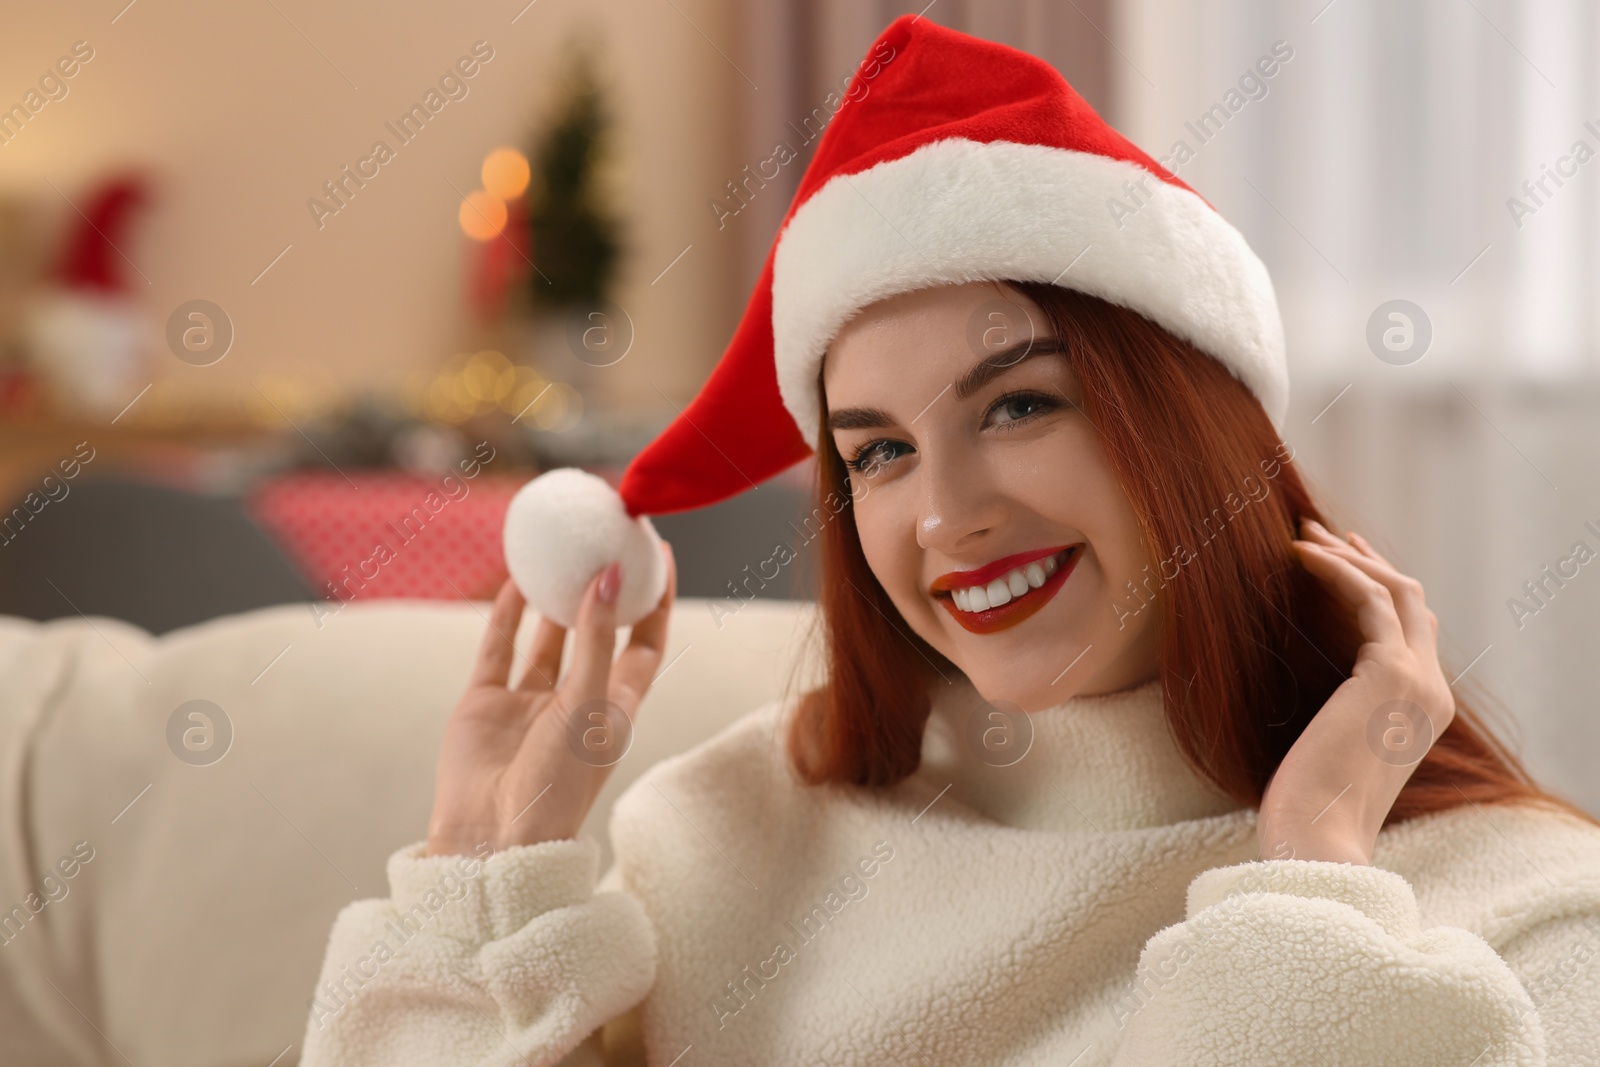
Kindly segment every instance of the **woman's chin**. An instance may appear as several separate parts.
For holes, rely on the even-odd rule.
[[[1019,631],[1001,649],[991,636],[962,635],[955,639],[955,655],[951,657],[985,699],[1006,701],[1032,710],[1059,704],[1083,686],[1090,660],[1094,657],[1089,643],[1069,627],[1060,626],[1024,637]]]
[[[967,676],[972,686],[974,697],[999,709],[1009,711],[1019,709],[1025,712],[1033,712],[1058,705],[1070,697],[1072,692],[1065,679],[1053,686],[1050,674],[1038,672],[1036,668],[1013,670],[1000,666],[974,673],[969,671]]]

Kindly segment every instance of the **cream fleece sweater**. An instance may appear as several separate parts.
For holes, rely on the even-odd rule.
[[[1600,830],[1569,817],[1521,807],[1464,805],[1384,831],[1370,867],[1299,859],[1256,861],[1255,813],[1220,796],[1186,767],[1164,727],[1158,683],[1034,713],[1032,747],[1011,767],[989,766],[961,738],[971,690],[935,702],[919,771],[893,788],[803,787],[791,775],[780,744],[787,703],[753,710],[715,738],[653,767],[617,800],[610,826],[617,859],[597,887],[599,844],[586,837],[507,849],[487,859],[424,856],[421,841],[395,852],[388,864],[392,898],[354,901],[337,918],[305,1035],[303,1065],[604,1064],[600,1026],[629,1012],[652,1067],[703,1064],[1145,1065],[1170,1064],[1493,1067],[1600,1063]]]

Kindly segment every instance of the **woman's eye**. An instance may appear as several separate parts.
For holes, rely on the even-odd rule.
[[[1054,396],[1034,391],[1020,391],[999,397],[985,415],[984,424],[1008,430],[1035,416],[1059,408],[1061,401]],[[868,475],[902,455],[915,450],[905,442],[888,439],[877,439],[863,444],[845,459],[846,467],[859,474]]]
[[[900,442],[885,440],[870,441],[858,449],[846,461],[848,468],[860,474],[868,474],[881,465],[888,462],[900,454],[896,449],[906,447]]]
[[[1057,406],[1057,402],[1052,398],[1040,393],[1030,392],[1020,392],[1002,396],[990,409],[989,413],[991,417],[999,415],[998,419],[992,418],[987,421],[998,421],[1001,425],[1020,422],[1033,415],[1050,410]]]

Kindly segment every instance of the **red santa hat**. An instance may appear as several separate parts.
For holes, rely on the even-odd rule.
[[[570,626],[587,582],[606,561],[624,560],[617,621],[626,625],[651,609],[664,589],[665,575],[647,516],[709,505],[746,490],[808,456],[820,430],[820,368],[828,344],[853,313],[876,301],[915,289],[983,280],[1051,281],[1133,309],[1220,361],[1255,395],[1274,424],[1282,425],[1288,390],[1282,323],[1269,273],[1238,232],[1207,201],[1107,124],[1048,63],[1018,50],[949,30],[918,16],[902,16],[873,43],[844,96],[829,99],[831,114],[731,342],[700,392],[674,422],[630,463],[616,492],[597,477],[569,468],[542,474],[519,493],[508,513],[505,542],[510,573],[535,608]]]

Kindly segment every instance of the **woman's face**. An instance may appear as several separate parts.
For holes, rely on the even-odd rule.
[[[1008,701],[1029,712],[1053,706],[1075,695],[1114,692],[1156,676],[1155,612],[1117,610],[1152,561],[1143,549],[1133,509],[1106,459],[1101,440],[1082,411],[1079,387],[1037,304],[1007,286],[982,282],[914,291],[869,305],[841,329],[824,358],[823,381],[833,442],[851,468],[852,506],[866,560],[910,628],[961,669],[986,701]]]

